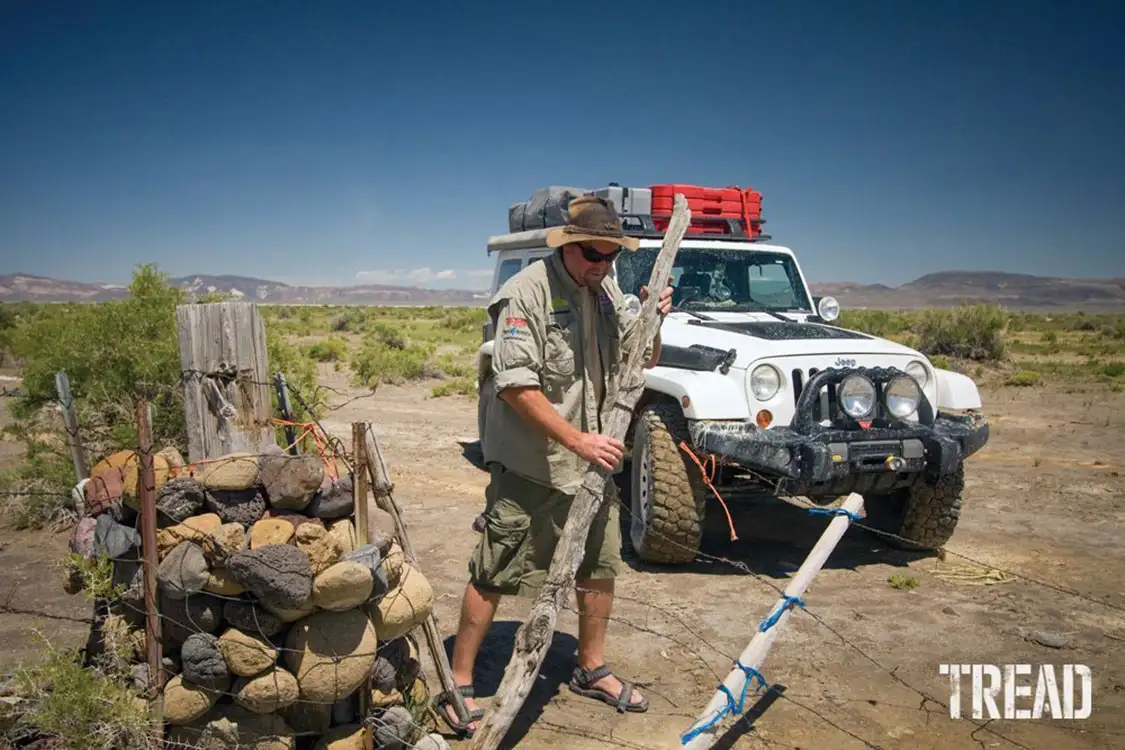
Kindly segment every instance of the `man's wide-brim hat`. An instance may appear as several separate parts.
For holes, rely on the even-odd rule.
[[[599,241],[612,242],[627,250],[636,250],[639,246],[639,239],[624,235],[621,221],[612,203],[605,199],[592,195],[584,195],[572,199],[568,205],[568,221],[566,225],[549,229],[546,239],[548,247],[557,248],[569,243],[579,243],[591,241]]]

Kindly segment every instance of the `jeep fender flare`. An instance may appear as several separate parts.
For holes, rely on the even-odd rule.
[[[957,411],[983,408],[978,387],[972,379],[960,373],[938,368],[934,368],[937,391],[937,409],[941,411]]]
[[[646,392],[667,396],[680,405],[686,419],[743,420],[751,418],[746,394],[740,384],[744,370],[732,368],[730,376],[716,372],[685,370],[658,366],[644,372]],[[683,403],[687,396],[687,405]]]

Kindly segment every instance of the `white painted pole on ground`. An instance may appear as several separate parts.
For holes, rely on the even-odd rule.
[[[795,604],[790,604],[790,598],[800,598],[821,569],[849,526],[851,518],[846,515],[837,515],[830,522],[820,538],[796,573],[783,595],[771,610],[766,619],[773,617],[780,609],[781,613],[771,627],[756,632],[738,660],[741,665],[759,670],[780,629],[788,619]],[[700,750],[711,747],[716,740],[721,721],[721,714],[728,706],[729,697],[720,688],[716,690],[710,701],[692,726],[680,736],[687,737],[694,731],[699,731],[682,745],[689,750]],[[722,683],[736,699],[741,695],[748,677],[746,672],[736,665],[729,673]],[[861,513],[863,506],[863,497],[852,492],[842,505],[842,509],[857,515]]]

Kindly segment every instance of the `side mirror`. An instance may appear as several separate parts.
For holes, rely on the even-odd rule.
[[[823,297],[814,297],[813,300],[818,316],[825,322],[832,322],[839,318],[840,312],[840,306],[838,302],[835,298],[828,296]]]

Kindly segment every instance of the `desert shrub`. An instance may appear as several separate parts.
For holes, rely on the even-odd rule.
[[[883,310],[843,310],[837,322],[841,327],[884,338],[900,334],[910,329],[912,323],[908,313]]]
[[[1102,368],[1102,374],[1110,378],[1116,378],[1125,375],[1125,362],[1117,361],[1113,361],[1105,364]]]
[[[1034,386],[1040,384],[1042,378],[1039,372],[1027,370],[1021,370],[1006,379],[1005,383],[1010,386],[1025,387]]]
[[[459,395],[473,397],[477,396],[477,388],[476,379],[472,377],[458,377],[433,387],[431,392],[433,397],[443,397],[453,395]]]
[[[349,362],[353,375],[353,382],[372,388],[377,387],[381,382],[395,384],[410,380],[421,379],[428,373],[428,359],[432,353],[432,347],[415,344],[407,344],[402,347],[387,345],[380,333],[372,332],[366,336],[359,350]]]
[[[331,337],[325,340],[316,342],[308,347],[305,352],[308,357],[317,362],[333,362],[345,359],[347,354],[347,344],[345,340],[337,337]]]
[[[369,333],[378,343],[387,348],[393,349],[404,350],[408,348],[408,340],[401,330],[385,322],[379,321],[371,324],[369,328]]]
[[[19,669],[13,679],[15,693],[28,708],[5,734],[15,744],[22,744],[21,738],[42,735],[52,738],[48,746],[62,750],[117,750],[121,748],[152,748],[150,728],[151,720],[147,706],[120,676],[84,668],[77,654],[50,649],[46,658],[40,663]]]
[[[1002,359],[1005,352],[1005,339],[1007,315],[1003,309],[994,305],[980,304],[971,306],[965,305],[946,310],[926,310],[921,313],[915,325],[915,331],[919,337],[919,349],[929,356],[940,354],[956,358],[989,361]]]

